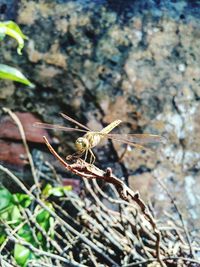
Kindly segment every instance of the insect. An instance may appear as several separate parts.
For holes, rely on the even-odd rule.
[[[121,120],[115,120],[100,131],[93,131],[87,127],[68,116],[66,114],[60,113],[62,117],[75,124],[78,128],[72,128],[59,125],[50,124],[46,123],[42,123],[38,122],[34,123],[34,126],[47,129],[55,129],[64,131],[69,132],[75,131],[84,133],[84,135],[78,138],[75,142],[76,152],[70,157],[76,157],[78,158],[85,154],[85,162],[89,151],[90,155],[90,163],[93,164],[96,159],[92,149],[100,143],[102,139],[106,138],[121,142],[133,147],[141,149],[145,149],[144,144],[155,143],[159,143],[164,141],[164,137],[160,136],[161,135],[147,134],[111,134],[110,132],[122,122]]]

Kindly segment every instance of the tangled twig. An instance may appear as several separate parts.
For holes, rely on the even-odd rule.
[[[199,246],[198,241],[188,240],[185,231],[184,225],[179,224],[169,215],[168,219],[163,223],[156,223],[154,217],[151,213],[146,205],[141,198],[138,192],[134,192],[112,173],[110,168],[104,171],[79,159],[74,164],[69,164],[58,155],[45,137],[45,142],[52,153],[63,165],[66,169],[73,173],[82,177],[85,183],[85,189],[80,196],[70,191],[66,191],[62,197],[55,197],[46,199],[43,194],[43,190],[37,190],[35,183],[30,189],[9,170],[0,165],[0,172],[3,172],[25,192],[30,198],[32,203],[30,208],[19,207],[21,216],[21,222],[16,228],[2,219],[0,222],[6,232],[6,239],[2,244],[0,250],[1,254],[0,261],[2,266],[18,266],[12,253],[14,244],[21,244],[26,247],[36,255],[38,259],[29,259],[28,264],[31,266],[42,266],[46,267],[55,266],[61,267],[70,266],[84,267],[93,266],[120,266],[124,267],[135,266],[176,266],[181,263],[183,266],[200,267],[198,260]],[[33,244],[28,243],[18,235],[18,231],[25,225],[29,225],[33,237],[37,242],[37,237],[35,234],[39,231],[43,236],[48,247],[50,246],[50,250],[43,249],[40,245],[33,246]],[[41,228],[36,219],[37,214],[41,210],[45,210],[54,218],[54,238]],[[37,170],[37,166],[35,163],[33,175],[36,172],[40,180],[44,179],[52,182],[54,186],[60,186],[60,180],[54,178],[57,176],[56,170],[49,168],[49,171],[44,173]],[[99,180],[104,181],[113,197],[108,196],[100,187]],[[191,258],[191,250],[198,257],[196,258]],[[22,138],[27,141],[22,128]],[[31,158],[31,155],[28,148],[27,152]],[[111,202],[112,210],[108,208]],[[28,147],[27,142],[23,142]],[[44,164],[41,160],[40,164]]]
[[[161,237],[160,232],[157,227],[155,221],[148,208],[144,202],[141,198],[139,192],[135,192],[130,189],[124,182],[115,176],[112,172],[111,168],[107,168],[105,172],[102,170],[93,165],[89,164],[83,160],[79,159],[74,163],[73,164],[69,164],[64,160],[60,157],[50,144],[45,136],[44,135],[44,140],[47,146],[50,151],[64,166],[67,170],[83,178],[89,179],[100,179],[105,181],[105,182],[113,184],[117,190],[121,199],[125,200],[126,201],[130,201],[130,199],[138,204],[143,214],[147,219],[151,225],[154,231],[156,238],[156,254],[158,261],[159,262],[161,266],[166,266],[164,262],[162,261],[160,253],[160,241]]]

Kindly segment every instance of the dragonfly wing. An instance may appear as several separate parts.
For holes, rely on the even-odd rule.
[[[164,143],[166,142],[166,138],[162,136],[158,135],[150,134],[107,134],[107,138],[113,139],[116,138],[120,140],[133,143],[144,144],[162,143]]]
[[[135,143],[124,139],[120,138],[120,135],[119,138],[116,138],[112,136],[112,137],[109,135],[105,136],[109,139],[119,142],[126,144],[137,149],[144,150],[149,150],[151,149],[147,148],[144,146],[140,144]]]
[[[59,130],[69,132],[81,132],[85,133],[88,131],[76,128],[72,128],[59,125],[44,123],[36,122],[32,125],[35,127],[46,129]]]
[[[72,122],[78,126],[86,130],[87,131],[91,131],[89,128],[78,122],[70,117],[63,113],[60,113],[62,117],[66,119],[71,122]]]

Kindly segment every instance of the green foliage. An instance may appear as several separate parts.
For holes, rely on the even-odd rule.
[[[15,68],[8,66],[4,64],[0,64],[0,78],[5,79],[7,79],[19,82],[27,85],[33,88],[34,86],[20,71]]]
[[[14,257],[16,261],[19,266],[26,266],[26,262],[27,262],[31,254],[31,251],[29,249],[22,245],[18,244],[16,244],[14,250]]]
[[[0,230],[0,246],[6,241],[6,234],[4,224],[9,225],[12,229],[19,228],[16,233],[18,237],[25,241],[32,246],[42,249],[45,251],[51,250],[51,246],[49,249],[47,246],[47,237],[54,239],[54,235],[55,221],[48,211],[44,209],[32,200],[28,195],[20,193],[12,194],[4,187],[0,187],[0,223],[1,221]],[[28,262],[32,259],[37,257],[36,256],[29,246],[25,246],[19,243],[15,243],[13,253],[14,258],[18,265],[24,267],[28,266]],[[53,187],[50,185],[48,183],[42,192],[41,198],[46,199],[45,203],[49,208],[53,210],[53,207],[50,201],[47,201],[47,198],[52,195],[60,197],[65,195],[65,190],[71,190],[71,187]],[[27,217],[23,214],[27,214],[25,209],[29,209],[31,212],[31,214],[35,214],[32,221],[34,223],[33,225],[27,222]]]
[[[7,21],[5,22],[0,22],[0,40],[4,39],[5,36],[8,35],[15,39],[18,43],[17,53],[20,55],[22,54],[21,50],[23,49],[24,45],[24,40],[27,39],[28,39],[28,37],[24,35],[18,25],[12,21]]]
[[[0,212],[8,207],[10,203],[12,198],[12,194],[5,188],[0,188]]]
[[[24,40],[27,39],[28,39],[28,37],[24,35],[18,25],[12,21],[7,21],[5,22],[0,22],[0,41],[3,40],[6,35],[10,36],[16,40],[18,44],[17,51],[18,54],[20,55],[23,53],[21,52],[24,46]],[[35,87],[34,86],[20,71],[15,68],[2,64],[0,64],[0,78],[3,79],[8,79],[25,84],[31,87]]]
[[[44,189],[43,188],[42,194],[45,198],[49,197],[51,195],[55,196],[60,197],[65,195],[65,191],[70,191],[72,190],[72,186],[52,187],[52,185],[48,184],[47,184]]]
[[[23,207],[26,208],[31,204],[31,200],[29,196],[25,194],[19,193],[17,193],[13,195],[14,199],[15,199],[15,203],[17,203]]]

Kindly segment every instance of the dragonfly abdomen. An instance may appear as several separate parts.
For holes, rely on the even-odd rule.
[[[100,132],[100,133],[104,134],[108,134],[110,132],[122,122],[121,120],[116,120],[114,121],[107,126],[103,128]]]

